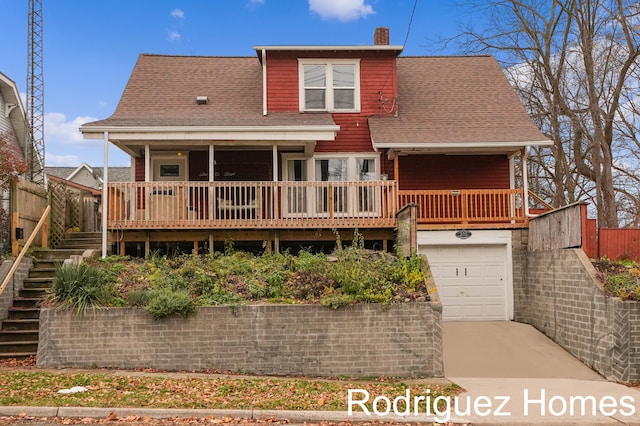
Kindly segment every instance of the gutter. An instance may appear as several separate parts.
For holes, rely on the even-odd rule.
[[[164,133],[173,132],[198,133],[199,132],[246,132],[250,131],[261,132],[311,131],[339,131],[340,125],[296,125],[288,126],[284,125],[276,126],[262,126],[258,125],[254,126],[88,126],[81,126],[79,130],[82,133],[94,134],[108,132],[126,132],[135,133],[158,132]]]
[[[413,150],[440,148],[446,149],[459,148],[494,148],[517,147],[529,147],[535,145],[548,146],[553,145],[552,141],[547,139],[543,140],[534,141],[512,142],[505,141],[495,142],[467,142],[455,143],[439,142],[435,143],[423,142],[410,143],[374,144],[374,148],[385,148],[393,150],[406,149],[415,149]]]
[[[530,155],[530,146],[526,146],[523,150],[522,155],[522,167],[523,189],[523,210],[525,217],[531,218],[532,217],[536,217],[536,215],[531,215],[529,211],[528,202],[529,204],[528,187],[528,173],[527,160]]]
[[[266,55],[266,49],[262,49],[262,58],[263,82],[263,116],[267,116],[267,78]]]

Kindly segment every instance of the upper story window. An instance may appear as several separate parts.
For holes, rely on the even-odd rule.
[[[299,60],[300,100],[300,111],[358,112],[360,108],[359,87],[359,62],[351,60],[332,61],[312,60]]]

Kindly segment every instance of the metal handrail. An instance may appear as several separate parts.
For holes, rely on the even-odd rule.
[[[49,215],[51,208],[49,204],[44,211],[42,216],[28,239],[26,243],[20,252],[13,265],[9,272],[0,286],[0,297],[4,290],[13,277],[15,272],[19,266],[27,251],[35,238],[36,235],[40,230],[44,224]]]

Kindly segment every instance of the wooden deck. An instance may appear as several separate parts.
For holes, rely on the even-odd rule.
[[[426,228],[479,227],[491,226],[496,227],[523,227],[529,222],[523,211],[524,193],[523,189],[488,189],[484,190],[400,190],[398,205],[403,206],[410,203],[418,204],[417,222],[419,227]]]
[[[419,228],[426,229],[465,227],[524,227],[529,222],[523,211],[524,194],[522,189],[452,190],[398,190],[396,181],[312,182],[281,182],[259,181],[255,182],[133,182],[109,184],[108,228],[122,230],[195,230],[272,229],[393,228],[397,226],[396,214],[405,204],[414,203],[418,205],[417,221]]]
[[[108,228],[125,230],[144,229],[180,230],[195,229],[266,229],[359,228],[394,228],[396,223],[395,215],[398,210],[397,184],[392,181],[321,182],[133,182],[109,184]]]

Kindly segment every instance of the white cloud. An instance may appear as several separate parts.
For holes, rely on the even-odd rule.
[[[253,9],[254,8],[260,5],[263,5],[265,1],[266,0],[249,0],[248,6]]]
[[[170,16],[176,18],[183,19],[185,18],[184,11],[183,11],[180,9],[176,8],[170,12]]]
[[[347,21],[356,20],[360,18],[364,18],[371,14],[375,13],[371,5],[365,4],[365,0],[309,0],[309,6],[311,11],[316,13],[323,19],[337,19],[343,21]]]
[[[88,122],[97,120],[96,118],[88,116],[80,116],[68,121],[64,113],[45,113],[44,119],[45,139],[48,143],[50,141],[55,143],[67,145],[70,144],[79,144],[83,142],[82,134],[78,131],[80,126]]]
[[[59,167],[78,166],[82,163],[80,159],[77,155],[57,155],[49,153],[45,153],[45,162],[46,166],[57,166]]]
[[[179,32],[175,31],[169,31],[168,33],[168,37],[169,41],[179,41],[181,37],[181,35]]]

